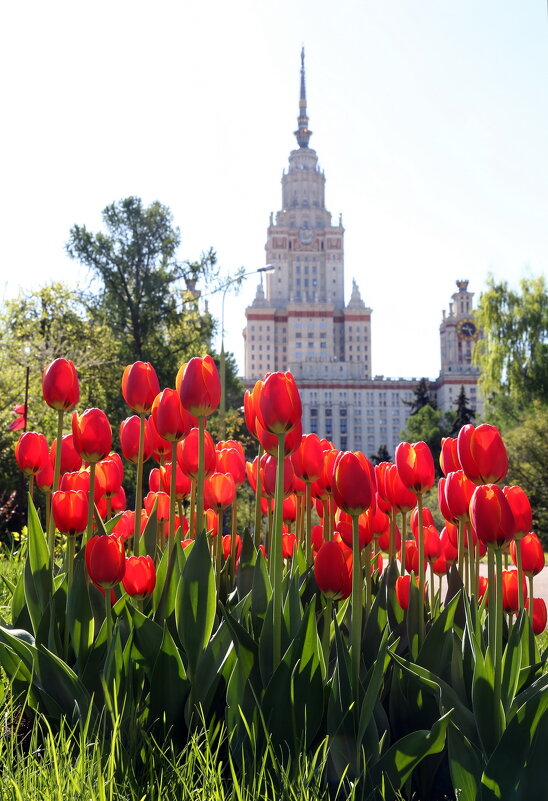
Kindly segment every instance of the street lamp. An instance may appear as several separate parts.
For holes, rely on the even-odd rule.
[[[227,291],[231,285],[251,275],[258,274],[270,274],[276,271],[274,265],[268,265],[257,269],[241,274],[228,280],[224,288],[222,296],[221,315],[221,338],[220,371],[221,393],[219,412],[220,422],[220,439],[224,441],[226,432],[225,426],[226,406],[226,366],[224,344],[224,320],[225,300]]]

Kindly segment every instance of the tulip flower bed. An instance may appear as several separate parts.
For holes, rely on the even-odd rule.
[[[271,373],[244,397],[246,424],[257,441],[258,456],[247,464],[241,445],[234,441],[214,443],[206,428],[219,403],[220,385],[214,362],[207,357],[183,364],[173,388],[161,390],[152,365],[138,362],[124,369],[121,392],[134,415],[120,424],[121,456],[113,452],[111,423],[100,409],[72,412],[72,434],[63,434],[65,414],[78,403],[78,381],[73,364],[59,358],[43,372],[44,399],[58,414],[58,436],[51,448],[40,433],[24,432],[16,446],[16,461],[29,478],[28,556],[22,576],[11,585],[11,624],[0,626],[0,662],[9,680],[14,704],[28,716],[43,715],[52,729],[108,733],[139,775],[144,743],[154,740],[182,754],[200,731],[217,747],[221,784],[234,788],[245,774],[267,775],[274,788],[298,780],[302,764],[317,764],[319,793],[365,799],[398,798],[479,800],[545,798],[545,756],[548,746],[548,675],[536,636],[546,627],[546,605],[534,595],[534,576],[545,567],[542,546],[531,530],[531,508],[522,488],[501,486],[507,472],[506,452],[498,430],[491,425],[465,426],[456,438],[443,441],[437,502],[446,524],[440,534],[423,499],[435,482],[434,459],[425,443],[400,443],[393,463],[372,466],[363,453],[339,452],[331,443],[301,431],[301,402],[291,373]],[[127,510],[123,483],[124,458],[137,464],[136,509]],[[237,493],[247,479],[256,497],[251,521],[240,519]],[[32,501],[36,485],[47,494],[45,521],[41,521]],[[488,580],[479,575],[479,561],[487,554]],[[146,476],[145,463],[153,457],[157,464]],[[441,594],[441,576],[447,576],[447,593]]]

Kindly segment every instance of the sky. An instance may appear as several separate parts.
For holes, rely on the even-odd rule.
[[[100,231],[102,208],[131,194],[168,205],[181,232],[180,260],[193,260],[212,246],[227,276],[243,265],[250,272],[265,264],[266,231],[270,213],[281,209],[281,175],[295,142],[301,46],[305,45],[308,106],[313,147],[326,174],[326,204],[336,222],[341,212],[345,231],[345,280],[349,299],[352,279],[357,280],[365,303],[372,308],[372,367],[374,375],[435,378],[439,371],[439,323],[458,279],[468,278],[477,299],[490,274],[516,287],[520,279],[548,273],[548,18],[546,0],[341,0],[336,4],[322,0],[130,0],[52,0],[2,4],[0,27],[3,120],[0,130],[0,291],[4,300],[57,279],[81,287],[89,275],[63,249],[75,222]],[[226,296],[225,347],[234,353],[242,370],[244,312],[256,293],[257,277],[251,275],[237,297]],[[220,318],[220,297],[211,296],[209,309]]]

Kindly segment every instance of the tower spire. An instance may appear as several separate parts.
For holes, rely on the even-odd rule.
[[[309,130],[308,125],[309,119],[307,115],[307,108],[304,61],[304,45],[301,51],[300,93],[299,104],[298,129],[294,132],[300,148],[307,148],[312,131]]]

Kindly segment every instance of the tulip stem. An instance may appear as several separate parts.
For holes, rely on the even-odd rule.
[[[498,546],[495,547],[496,567],[496,632],[495,651],[494,674],[494,696],[495,730],[498,742],[502,734],[501,721],[501,687],[502,665],[502,644],[503,622],[502,575],[502,548]]]
[[[52,492],[57,491],[59,487],[61,466],[62,446],[62,438],[64,410],[60,409],[58,412],[58,418],[56,448],[54,467],[54,475],[53,479]],[[53,576],[55,540],[55,525],[53,515],[50,515],[47,523],[48,543],[50,554],[50,567]]]
[[[170,505],[169,514],[169,529],[168,552],[170,556],[174,547],[175,537],[175,521],[176,499],[176,478],[177,456],[177,442],[173,441],[171,444],[171,463],[170,486],[170,494],[169,501]]]
[[[144,555],[144,548],[141,554],[141,519],[142,497],[143,468],[144,458],[145,426],[146,422],[144,413],[140,413],[140,420],[139,439],[136,484],[135,510],[134,533],[134,544],[133,542],[134,553],[137,555]]]
[[[418,613],[419,617],[418,624],[418,645],[420,650],[424,641],[425,633],[424,613],[425,591],[425,575],[424,552],[423,508],[423,503],[422,492],[417,492],[418,529],[418,548],[419,570],[419,604]]]
[[[359,709],[358,703],[359,699],[359,677],[361,654],[362,603],[362,577],[360,561],[359,534],[359,523],[357,514],[352,516],[353,532],[353,555],[352,578],[352,605],[351,628],[351,676],[352,692],[355,704],[355,708]]]
[[[261,445],[259,445],[257,464],[256,492],[255,497],[255,521],[254,536],[255,548],[258,549],[261,544],[262,536],[262,511],[261,507],[262,491],[262,479],[260,463],[263,453],[263,449]]]
[[[463,585],[465,580],[464,573],[464,521],[460,516],[458,519],[458,569]]]
[[[88,514],[85,540],[84,544],[88,542],[92,535],[93,529],[94,494],[95,474],[96,462],[90,462],[90,472],[88,500]]]
[[[496,626],[496,605],[495,568],[495,557],[493,548],[490,544],[487,551],[488,561],[488,643],[493,665],[495,664],[495,648]]]
[[[406,545],[405,545],[407,538],[407,512],[402,510],[402,520],[401,543],[401,575],[405,575],[406,567]]]
[[[282,594],[282,526],[284,483],[285,434],[278,434],[277,466],[275,492],[274,519],[271,543],[271,552],[268,556],[271,560],[271,569],[273,600],[273,666],[275,670],[280,661],[281,655]]]
[[[231,507],[231,541],[230,564],[230,574],[233,581],[236,579],[236,547],[237,525],[237,512],[236,497]]]
[[[522,561],[521,538],[516,538],[515,541],[516,559],[516,563],[518,574],[518,601],[519,611],[524,609],[523,575]]]
[[[311,483],[306,480],[305,487],[305,542],[306,564],[308,568],[312,563],[312,545],[311,541],[312,519],[311,492]]]
[[[69,627],[68,623],[69,619],[69,607],[72,582],[73,582],[74,559],[75,545],[75,538],[72,534],[67,537],[66,550],[66,565],[67,587],[67,594],[64,639],[64,657],[66,662],[68,662],[69,640]]]
[[[366,620],[371,609],[372,603],[372,549],[371,542],[368,542],[365,548],[365,565],[366,569],[365,576],[365,581],[366,595],[365,600]]]
[[[191,489],[190,512],[190,535],[192,539],[196,539],[196,480],[191,478]]]
[[[204,477],[205,471],[204,467],[205,457],[205,416],[198,416],[198,423],[199,434],[198,441],[198,470],[197,481],[196,504],[196,537],[200,534],[203,528],[204,482]]]
[[[111,589],[107,588],[105,591],[105,617],[107,629],[107,646],[110,646],[112,639],[112,627],[113,629],[112,620],[111,591]]]
[[[532,626],[533,622],[534,601],[533,590],[533,581],[534,577],[531,573],[528,578],[529,580],[529,597],[528,604],[529,608],[528,611],[531,623]]]
[[[324,622],[322,634],[322,649],[327,676],[329,673],[330,635],[330,633],[332,614],[332,609],[333,603],[331,598],[327,598],[324,609]]]

